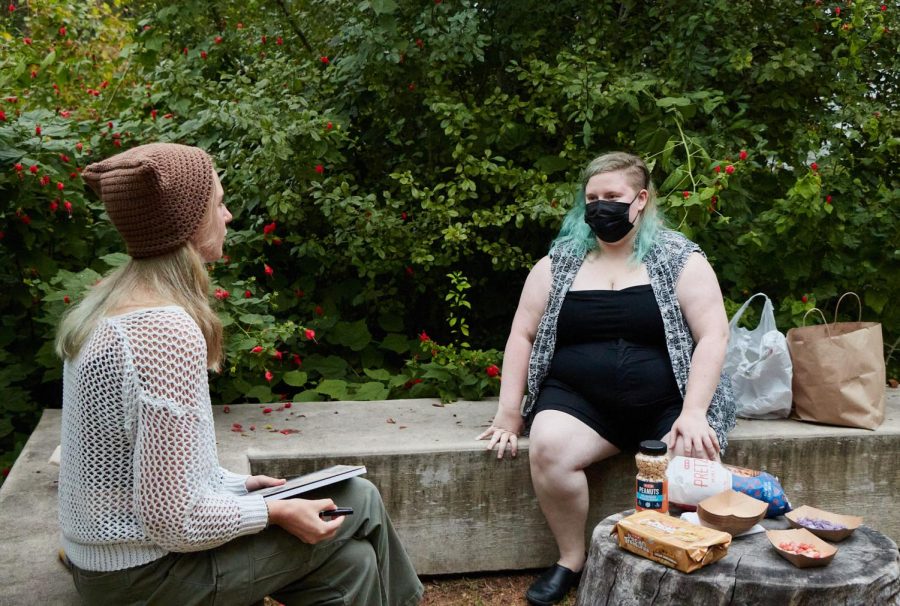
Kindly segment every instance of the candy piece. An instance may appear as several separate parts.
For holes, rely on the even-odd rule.
[[[847,526],[827,520],[816,518],[802,517],[796,520],[796,523],[804,527],[821,530],[845,530]]]

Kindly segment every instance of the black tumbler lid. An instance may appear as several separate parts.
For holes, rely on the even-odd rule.
[[[639,443],[639,447],[640,453],[650,455],[663,455],[667,453],[667,446],[665,442],[654,440],[646,440]]]

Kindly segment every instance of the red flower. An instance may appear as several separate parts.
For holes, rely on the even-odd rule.
[[[816,171],[818,170],[818,166],[816,162],[812,162],[810,165],[811,170]]]
[[[69,296],[67,295],[66,294],[63,298],[64,303],[68,305],[71,301]]]
[[[317,164],[315,167],[315,171],[319,174],[323,174],[324,172],[324,166],[321,164]]]
[[[183,49],[183,53],[186,57],[188,54],[188,49],[189,48],[185,47]]]
[[[314,340],[316,335],[315,331],[312,329],[306,329],[304,332],[305,336],[307,340]]]
[[[80,152],[83,148],[83,144],[81,142],[77,142],[75,146],[76,150]]]
[[[113,141],[113,145],[117,147],[121,147],[121,140],[117,139],[114,139]]]
[[[293,357],[292,357],[294,364],[298,366],[302,365],[302,360],[298,354],[293,354]]]
[[[328,65],[330,62],[329,58],[326,56],[321,56],[320,58],[320,62],[325,65]]]
[[[8,11],[11,13],[15,11],[16,9],[15,5],[11,3],[10,3],[8,7]],[[6,475],[5,473],[4,475]]]
[[[413,277],[415,273],[414,269],[410,266],[405,267],[405,273],[407,277]]]
[[[272,408],[268,407],[263,408],[263,412],[264,414],[268,414],[272,412]]]
[[[683,196],[686,200],[687,199],[691,196],[691,192],[686,190],[684,191],[683,192]]]
[[[64,184],[61,182],[57,182],[57,184],[56,185],[58,190],[60,191],[64,190]]]
[[[37,136],[41,136],[41,126],[39,125],[38,124],[35,128],[35,135]]]
[[[64,154],[60,154],[59,156],[61,161],[62,160],[65,164],[66,163],[70,162],[70,158],[66,155]]]
[[[31,45],[32,43],[32,39],[28,37],[24,37],[26,38],[23,38],[23,43],[26,45]]]
[[[201,58],[205,60],[207,57],[208,56],[206,51],[201,51],[200,54]]]
[[[731,173],[732,175],[735,169],[733,165],[727,165],[725,169],[726,173],[730,175]]]
[[[292,407],[292,403],[291,402],[287,402],[284,404],[284,408],[286,409],[290,409]]]
[[[174,114],[170,113],[168,113],[164,115],[165,120],[166,119],[170,119],[174,117]]]
[[[408,214],[404,211],[402,211],[400,216],[401,218],[404,222],[408,220]]]
[[[271,382],[273,380],[274,376],[271,372],[267,370],[264,376],[267,382]],[[269,413],[270,411],[271,413],[271,409],[267,409]],[[266,410],[263,411],[266,412]]]
[[[20,217],[20,221],[25,225],[30,225],[31,221],[30,217],[26,214],[22,214]]]
[[[267,37],[264,35],[262,35],[261,38],[261,44],[265,45],[267,42]]]
[[[827,195],[825,200],[827,205],[832,203],[832,197],[831,195]]]
[[[492,364],[487,366],[485,370],[486,374],[492,378],[499,376],[500,370],[496,365]]]
[[[100,89],[104,89],[108,87],[109,86],[109,82],[107,81],[102,81],[99,87]]]
[[[245,290],[244,294],[244,298],[248,298],[248,299],[252,297],[252,294],[250,290]]]
[[[302,298],[306,295],[305,294],[304,290],[300,289],[296,289],[295,292],[296,299],[297,298]]]
[[[423,39],[419,38],[415,41],[416,46],[417,46],[421,49],[423,49],[424,45]]]
[[[279,37],[276,38],[276,45],[283,45],[283,38],[279,36]]]
[[[72,213],[72,205],[70,201],[66,200],[63,203],[64,208],[70,216]]]
[[[260,346],[258,345],[251,349],[251,352],[255,354],[261,353],[263,350],[264,349]]]
[[[43,175],[40,180],[40,184],[43,186],[47,186],[50,182],[50,177],[47,175]]]
[[[746,151],[747,150],[741,150],[739,154],[739,159],[742,160],[742,161],[747,159],[748,155]]]
[[[54,199],[55,200],[52,200],[49,206],[49,210],[53,213],[57,212],[58,208],[58,200]]]
[[[17,163],[13,166],[16,171],[16,172],[20,172],[23,170],[23,166],[21,163]]]
[[[36,174],[39,170],[39,169],[38,165],[33,165],[29,167],[29,171],[33,174]]]
[[[807,303],[808,301],[808,296],[804,294],[801,298],[802,303]]]
[[[410,91],[414,91],[416,87],[415,83],[412,82],[408,84],[408,90]]]
[[[216,288],[214,295],[216,299],[221,300],[225,300],[230,297],[230,292],[226,290],[220,288]]]
[[[238,22],[236,25],[236,29],[243,29],[244,27],[243,23],[242,22]]]
[[[224,405],[226,406],[223,406],[223,412],[227,414],[230,413],[230,408],[228,405]]]
[[[281,361],[283,358],[283,354],[281,351],[275,350],[274,354],[273,352],[273,357],[278,360]]]
[[[263,232],[266,236],[274,232],[276,228],[276,222],[272,221],[270,224],[266,224],[263,228]]]
[[[418,335],[420,342],[426,343],[430,341],[431,339],[424,330]]]
[[[264,271],[266,275],[270,277],[273,276],[274,272],[273,268],[270,266],[266,264],[264,264]]]
[[[30,73],[31,78],[33,79],[37,77],[38,73],[36,70],[32,70]]]
[[[215,44],[220,44],[224,41],[223,40],[222,36],[216,36],[214,39]]]
[[[67,33],[67,31],[66,27],[62,26],[63,27],[60,27],[58,31],[60,36],[63,37],[65,37]]]
[[[841,12],[841,8],[840,7],[836,7],[835,10],[835,14],[836,16],[840,16]]]
[[[277,246],[279,246],[282,244],[282,240],[280,238],[276,237],[274,239],[273,237],[272,243]]]
[[[6,115],[4,111],[0,110],[0,121],[6,121],[7,119]]]
[[[323,306],[317,305],[314,310],[315,314],[319,316],[321,316],[325,313],[322,307]]]
[[[887,6],[883,4],[880,6],[880,10],[883,12],[885,12],[887,10]]]
[[[158,110],[154,108],[155,109],[151,109],[150,113],[151,119],[155,120],[156,119],[158,114]]]
[[[333,124],[330,120],[326,125],[326,130],[332,130],[333,128]]]

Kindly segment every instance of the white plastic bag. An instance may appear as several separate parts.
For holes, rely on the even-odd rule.
[[[788,417],[791,411],[792,391],[792,364],[785,336],[777,330],[772,303],[764,293],[757,293],[750,297],[735,314],[730,323],[730,338],[723,371],[731,377],[733,389],[737,404],[737,416],[754,419],[772,419]],[[765,301],[759,324],[755,329],[749,330],[738,326],[739,321],[750,302],[757,297],[763,297]]]

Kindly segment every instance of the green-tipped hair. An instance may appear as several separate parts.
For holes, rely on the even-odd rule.
[[[599,248],[597,239],[590,227],[585,222],[585,191],[588,181],[595,175],[607,172],[622,171],[626,172],[629,183],[637,192],[645,188],[648,192],[648,200],[639,217],[632,261],[639,265],[653,246],[660,231],[665,226],[665,220],[656,203],[656,193],[646,165],[640,157],[623,152],[610,152],[595,158],[583,171],[574,199],[574,205],[565,216],[559,232],[549,248],[551,252],[562,246],[571,246],[582,255]]]

